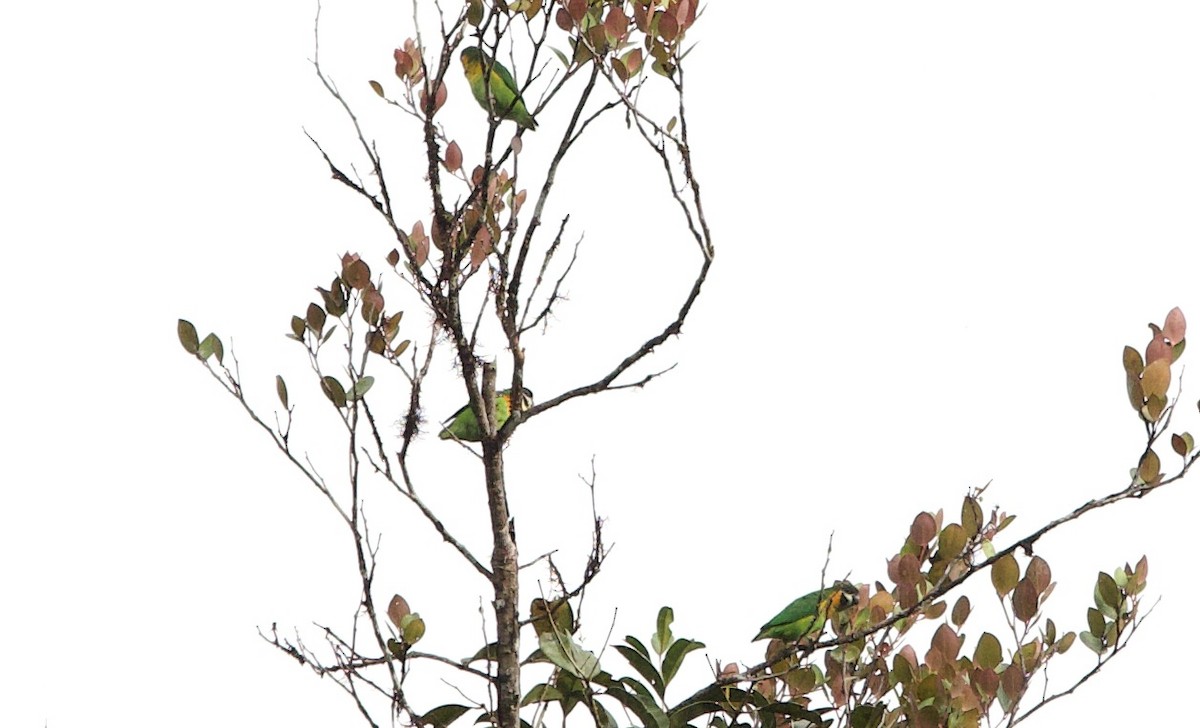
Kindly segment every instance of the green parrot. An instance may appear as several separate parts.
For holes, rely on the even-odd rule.
[[[514,121],[521,127],[532,130],[537,128],[536,121],[529,113],[523,100],[520,96],[518,86],[507,68],[497,61],[494,61],[477,47],[470,46],[463,49],[460,57],[474,96],[482,107],[494,116]],[[490,66],[491,70],[490,79],[486,87],[483,79],[485,67]],[[490,88],[491,102],[489,107],[488,88]]]
[[[483,432],[469,404],[460,409],[444,421],[445,426],[439,435],[440,440],[457,439],[462,441],[479,442],[483,437]],[[502,427],[509,417],[511,410],[511,390],[502,390],[496,394],[495,410],[497,423],[497,427]],[[518,409],[523,412],[529,409],[533,403],[533,393],[527,388],[522,388],[522,394],[517,404]]]
[[[753,641],[772,638],[780,639],[786,642],[792,642],[818,637],[822,632],[827,619],[837,612],[844,610],[857,603],[858,589],[848,581],[838,581],[825,589],[812,592],[793,601],[778,614],[761,627],[760,631]]]

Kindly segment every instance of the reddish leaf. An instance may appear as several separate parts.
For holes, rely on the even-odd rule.
[[[926,512],[921,512],[914,520],[910,528],[910,533],[909,537],[913,544],[917,546],[928,544],[931,539],[937,534],[937,525],[933,516]]]
[[[607,16],[604,21],[605,30],[611,41],[616,42],[623,40],[628,28],[628,20],[621,5],[611,6]]]
[[[931,648],[941,653],[947,662],[953,661],[957,659],[961,643],[959,635],[948,625],[942,624],[937,628],[931,642]]]
[[[572,20],[577,24],[582,21],[587,11],[588,4],[587,0],[569,0],[566,4],[566,8]]]
[[[958,598],[951,612],[951,620],[956,626],[961,627],[965,622],[970,614],[971,608],[969,599],[965,595]]]
[[[900,558],[896,568],[896,583],[909,585],[914,584],[921,575],[919,562],[913,554],[904,554]]]
[[[342,280],[349,286],[357,290],[361,290],[367,287],[370,282],[370,271],[369,267],[366,263],[356,257],[343,267]]]
[[[399,595],[394,595],[389,604],[387,611],[388,617],[397,628],[401,629],[401,622],[405,616],[411,613],[409,606],[406,601]]]
[[[326,315],[325,311],[315,303],[310,303],[306,312],[306,322],[309,329],[319,335],[323,332]]]
[[[456,141],[451,141],[446,148],[444,160],[443,162],[447,170],[452,173],[456,172],[461,168],[462,160],[462,153],[460,148]]]
[[[431,116],[437,112],[445,103],[447,99],[447,93],[446,86],[444,83],[439,85],[435,93],[432,111],[428,114]],[[428,108],[428,98],[425,89],[422,89],[420,93],[420,109],[425,112]]]
[[[477,269],[487,256],[492,250],[492,237],[486,225],[482,225],[479,229],[472,244],[470,252],[470,261],[473,269]]]
[[[394,49],[395,72],[396,76],[402,79],[407,80],[410,73],[414,65],[413,60],[403,49]]]
[[[679,24],[675,17],[669,14],[660,14],[659,19],[658,28],[659,34],[665,42],[670,43],[674,41],[678,36],[680,29]]]
[[[1162,332],[1157,326],[1150,325],[1154,333],[1150,342],[1147,346],[1145,359],[1147,367],[1154,362],[1165,358],[1169,363],[1172,353],[1172,346],[1166,339]]]
[[[1010,665],[1001,675],[1000,681],[1006,695],[1015,702],[1015,699],[1020,697],[1024,690],[1026,682],[1026,677],[1020,668],[1016,665]]]
[[[570,33],[574,25],[571,17],[565,8],[559,8],[556,12],[555,17],[555,21],[559,28]]]
[[[1039,556],[1034,556],[1026,568],[1025,578],[1031,581],[1039,595],[1043,593],[1050,586],[1051,578],[1051,571],[1048,563]]]
[[[1037,587],[1027,578],[1019,581],[1012,595],[1012,603],[1014,614],[1018,620],[1027,623],[1034,619],[1037,613],[1039,604]]]
[[[1163,329],[1164,336],[1173,344],[1177,343],[1184,340],[1186,332],[1186,322],[1183,314],[1180,308],[1174,307],[1168,314]]]
[[[368,323],[373,325],[377,323],[384,307],[384,299],[380,292],[372,286],[364,292],[362,297],[363,305],[361,314],[364,320]]]

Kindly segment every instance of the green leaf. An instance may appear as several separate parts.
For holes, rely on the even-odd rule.
[[[991,565],[991,580],[998,596],[1004,596],[1015,588],[1019,580],[1019,567],[1015,558],[1010,554],[1006,554]]]
[[[1076,638],[1076,632],[1068,632],[1056,643],[1055,650],[1058,654],[1062,654],[1068,651],[1073,644]]]
[[[649,682],[660,696],[665,695],[665,683],[660,675],[648,658],[635,649],[624,645],[616,645],[615,648],[645,680]]]
[[[695,718],[720,711],[721,707],[718,703],[710,700],[695,700],[681,705],[669,711],[671,728],[682,728]]]
[[[627,635],[625,639],[627,643],[639,652],[649,660],[650,655],[649,651],[641,641],[632,635]]]
[[[216,356],[218,363],[223,363],[223,345],[219,338],[214,334],[210,332],[200,344],[197,354],[201,359],[206,360],[211,356]]]
[[[177,325],[177,333],[181,344],[187,353],[195,355],[199,349],[199,341],[195,326],[188,321],[180,318]]]
[[[365,395],[371,388],[375,380],[373,376],[368,375],[359,379],[355,384],[353,388],[354,398],[358,399]]]
[[[472,708],[468,706],[452,704],[446,704],[433,709],[418,718],[418,722],[422,725],[432,725],[436,728],[444,728],[455,721]]]
[[[1138,477],[1143,483],[1152,484],[1159,480],[1161,462],[1153,449],[1148,449],[1139,464],[1137,472]]]
[[[877,703],[873,705],[860,704],[850,711],[850,724],[851,728],[877,728],[881,725],[886,714],[887,706],[883,703]]]
[[[965,496],[961,511],[962,525],[967,534],[968,538],[972,539],[980,532],[983,521],[983,514],[981,506],[976,499],[970,496]]]
[[[660,609],[657,620],[657,629],[651,640],[651,646],[659,656],[663,655],[673,641],[673,637],[670,626],[673,621],[673,610],[669,607],[664,606]]]
[[[285,409],[288,409],[288,394],[286,384],[281,375],[276,375],[276,386],[277,394],[281,402]]]
[[[617,700],[639,718],[645,728],[668,728],[670,723],[666,715],[651,695],[642,684],[631,678],[626,678],[622,681],[635,691],[629,692],[619,687],[609,688],[605,694]]]
[[[1103,613],[1099,610],[1095,608],[1088,608],[1087,613],[1087,619],[1089,631],[1092,635],[1099,637],[1103,635],[1107,625]]]
[[[1105,650],[1101,638],[1094,635],[1089,632],[1081,632],[1079,635],[1079,639],[1091,650],[1098,655],[1102,655]]]
[[[464,664],[470,664],[482,660],[494,662],[498,661],[498,644],[494,642],[488,644],[475,653],[473,656],[463,661]]]
[[[952,558],[961,554],[967,542],[968,536],[966,530],[960,524],[950,524],[943,528],[938,538],[938,548],[943,558]]]
[[[1122,601],[1120,590],[1113,577],[1106,573],[1099,571],[1094,592],[1094,598],[1097,606],[1108,618],[1115,618]]]
[[[559,633],[539,634],[539,647],[553,664],[573,675],[585,680],[589,680],[599,673],[599,662],[597,657],[592,653],[578,646],[569,636]]]
[[[520,703],[521,707],[536,703],[560,701],[564,697],[562,691],[556,687],[548,684],[543,683],[533,687],[525,696]]]
[[[400,629],[405,642],[409,645],[414,645],[422,638],[425,632],[425,624],[419,615],[420,614],[412,613],[404,616],[401,620]]]
[[[618,725],[613,717],[606,708],[597,701],[592,701],[589,706],[597,728],[618,728]]]
[[[330,401],[338,408],[345,408],[347,401],[345,390],[337,379],[331,376],[324,376],[321,381],[322,390]]]
[[[1000,663],[1002,659],[1002,651],[1000,642],[993,634],[985,632],[979,639],[973,655],[973,661],[978,667],[989,670],[994,670]]]
[[[702,649],[705,645],[700,642],[682,638],[672,643],[665,656],[662,665],[662,675],[665,684],[669,684],[677,672],[687,654],[695,650]]]

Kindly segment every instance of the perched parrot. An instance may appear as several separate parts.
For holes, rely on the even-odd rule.
[[[837,612],[848,608],[857,602],[858,588],[846,581],[838,581],[826,589],[815,591],[793,601],[777,615],[762,626],[754,641],[772,638],[780,639],[786,642],[791,642],[818,637],[822,632],[827,619]]]
[[[439,439],[457,439],[462,441],[479,442],[483,437],[483,432],[469,404],[461,408],[443,423],[447,423],[439,435]],[[504,390],[496,393],[495,411],[497,423],[497,427],[502,427],[510,416],[512,401],[511,390]],[[522,394],[517,404],[518,409],[522,412],[529,409],[533,403],[533,393],[527,388],[522,388]]]
[[[469,46],[461,52],[461,61],[474,96],[482,107],[494,116],[514,121],[521,127],[532,130],[537,128],[536,121],[529,113],[519,93],[518,87],[508,69],[497,61],[494,61],[477,47]],[[491,69],[490,80],[485,88],[484,71],[489,64]],[[491,102],[489,107],[488,88],[490,88]]]

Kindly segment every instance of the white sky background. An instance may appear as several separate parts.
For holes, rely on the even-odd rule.
[[[693,149],[718,250],[717,263],[683,336],[647,367],[680,366],[649,388],[570,404],[522,427],[509,452],[511,495],[526,556],[560,547],[564,567],[580,563],[589,536],[586,491],[577,481],[594,453],[607,538],[617,545],[587,600],[584,637],[594,649],[612,632],[648,637],[659,605],[675,607],[676,634],[706,641],[710,658],[756,662],[763,650],[747,639],[789,599],[816,587],[830,531],[837,532],[830,573],[879,580],[919,509],[957,511],[964,491],[992,480],[986,502],[1019,514],[1011,538],[1125,484],[1141,448],[1141,427],[1125,399],[1119,353],[1176,304],[1200,327],[1198,9],[1193,3],[813,4],[709,2],[688,67]],[[354,724],[357,714],[346,696],[259,641],[256,626],[298,626],[319,646],[311,621],[345,625],[358,598],[351,550],[326,506],[175,341],[176,317],[218,332],[238,355],[249,394],[265,413],[275,405],[272,376],[285,371],[299,407],[296,435],[331,478],[341,475],[338,446],[320,442],[332,420],[285,326],[335,273],[338,253],[355,249],[378,271],[394,243],[365,204],[331,179],[300,127],[349,155],[349,128],[310,70],[312,2],[210,2],[197,7],[131,2],[22,3],[6,10],[0,33],[7,102],[0,123],[4,164],[2,232],[8,318],[2,364],[6,387],[0,509],[1,724],[7,726]],[[547,338],[529,340],[529,384],[541,400],[599,375],[667,321],[699,260],[637,139],[613,117],[561,176],[556,216],[571,211],[573,233],[586,235],[578,274]],[[1150,594],[1163,599],[1124,657],[1034,723],[1052,726],[1110,718],[1119,694],[1138,723],[1169,724],[1192,680],[1174,654],[1194,621],[1195,569],[1190,553],[1197,484],[1188,481],[1060,529],[1037,544],[1059,583],[1046,611],[1063,629],[1081,629],[1096,572],[1150,555]],[[401,591],[429,623],[422,649],[463,657],[479,646],[479,602],[489,591],[425,525],[378,487],[374,526],[385,534],[379,596]],[[390,52],[412,33],[408,2],[328,0],[322,57],[389,156],[395,186],[414,190],[409,219],[427,215],[412,166],[415,125],[373,97],[367,79],[396,88]],[[424,492],[470,544],[485,544],[480,483],[471,457],[427,433],[417,454]],[[455,73],[442,119],[471,158],[482,114]],[[425,399],[431,421],[461,405],[462,393],[443,358]],[[544,153],[564,119],[549,112],[525,139],[528,158]],[[459,700],[431,674],[411,694],[420,708]],[[1188,375],[1177,429],[1198,430],[1196,375]],[[1058,686],[1090,663],[1081,643],[1052,670]],[[697,656],[671,695],[681,699],[707,677]],[[424,315],[410,305],[404,334],[420,341]],[[991,621],[981,613],[968,622],[968,650]],[[625,669],[611,650],[604,666]]]

